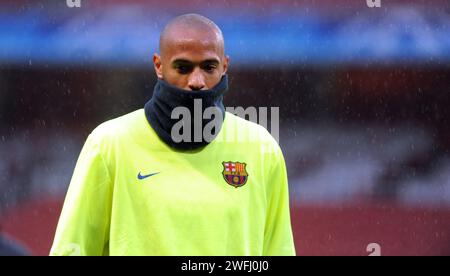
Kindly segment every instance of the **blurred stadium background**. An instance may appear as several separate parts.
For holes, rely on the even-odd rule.
[[[227,52],[231,58],[231,88],[225,100],[226,106],[280,106],[280,144],[285,154],[289,176],[294,234],[298,255],[367,255],[366,246],[371,243],[380,243],[382,255],[450,255],[450,2],[446,0],[416,1],[382,0],[382,8],[368,8],[365,0],[330,1],[294,0],[145,1],[81,0],[82,8],[67,8],[65,0],[40,1],[0,0],[0,220],[2,233],[28,247],[31,254],[48,255],[63,199],[78,155],[86,136],[99,123],[142,107],[151,96],[155,79],[150,56],[156,51],[159,31],[170,18],[186,12],[197,12],[212,18],[223,29]]]

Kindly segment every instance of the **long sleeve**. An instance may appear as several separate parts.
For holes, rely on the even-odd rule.
[[[263,255],[279,256],[284,255],[295,255],[295,249],[293,239],[290,216],[288,185],[285,162],[282,153],[278,145],[272,154],[269,161],[272,168],[270,171],[268,179],[268,207],[266,224],[264,236],[264,244]]]
[[[112,194],[112,185],[109,173],[98,144],[92,133],[88,138],[81,152],[75,168],[65,200],[63,208],[58,224],[50,255],[103,255],[108,254],[108,246],[111,210]]]

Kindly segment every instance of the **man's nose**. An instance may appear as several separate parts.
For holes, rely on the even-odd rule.
[[[200,68],[195,68],[193,72],[190,75],[188,81],[188,87],[193,91],[195,91],[205,89],[206,83],[205,85],[205,80],[204,76],[201,71]]]

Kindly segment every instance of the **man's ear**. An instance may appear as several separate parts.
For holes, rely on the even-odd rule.
[[[156,74],[159,79],[163,79],[162,68],[161,57],[157,54],[155,53],[153,56],[153,61],[154,67]]]
[[[229,56],[224,56],[223,63],[223,74],[221,75],[225,75],[227,73],[229,62]]]

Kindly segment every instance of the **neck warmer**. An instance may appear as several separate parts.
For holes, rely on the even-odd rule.
[[[225,115],[225,109],[223,103],[223,95],[228,89],[228,80],[227,75],[224,75],[221,80],[216,86],[209,90],[190,91],[178,88],[169,84],[160,78],[155,85],[152,98],[146,103],[144,108],[146,117],[149,123],[161,140],[170,146],[177,149],[186,150],[196,149],[204,146],[210,143],[218,134],[221,128]],[[176,119],[172,119],[174,109],[180,107],[185,111],[189,111],[190,115],[190,134],[187,129],[189,125],[183,124],[183,129],[179,132],[187,131],[188,138],[183,141],[174,141],[171,133],[173,127],[177,124],[176,128],[179,129],[180,123],[182,117],[175,115]],[[218,124],[211,130],[212,138],[203,137],[203,131],[206,125],[214,120],[220,120],[220,125]],[[218,119],[213,116],[208,116],[212,119],[204,119],[205,110],[210,107],[217,109],[223,115]],[[201,137],[198,135],[201,127]],[[201,111],[201,118],[197,117]],[[196,124],[193,123],[196,118]]]

